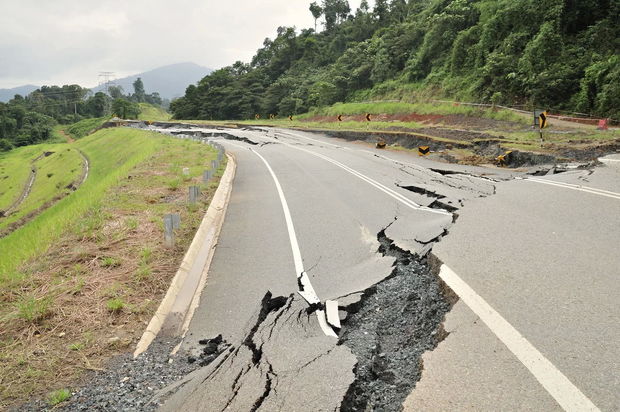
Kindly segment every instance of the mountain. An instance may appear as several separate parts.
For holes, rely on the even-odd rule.
[[[187,62],[164,66],[148,71],[119,79],[115,79],[113,83],[122,87],[125,94],[133,93],[133,83],[139,76],[142,80],[146,93],[158,92],[162,98],[172,99],[184,95],[186,87],[197,82],[205,76],[212,72],[211,69],[192,63]],[[92,88],[93,93],[104,90],[106,87],[102,85]]]
[[[15,94],[19,94],[23,96],[27,95],[33,91],[39,88],[39,86],[29,85],[26,85],[8,89],[0,89],[0,102],[7,102],[13,98]]]

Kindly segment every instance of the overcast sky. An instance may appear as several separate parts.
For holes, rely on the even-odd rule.
[[[0,89],[29,84],[41,85],[77,83],[91,88],[97,84],[99,71],[113,71],[118,78],[174,63],[192,62],[214,69],[231,64],[238,60],[249,61],[266,37],[274,37],[278,26],[313,27],[314,21],[308,9],[310,0],[122,0],[0,0]],[[359,6],[360,0],[349,0],[352,12]]]

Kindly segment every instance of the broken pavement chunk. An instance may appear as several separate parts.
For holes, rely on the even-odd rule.
[[[335,328],[340,329],[341,327],[337,301],[327,300],[325,303],[326,307],[326,311],[327,319],[328,324]]]

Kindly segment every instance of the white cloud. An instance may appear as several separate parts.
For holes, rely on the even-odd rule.
[[[0,87],[11,87],[28,83],[37,84],[54,84],[77,83],[87,86],[96,85],[99,71],[114,71],[118,77],[147,70],[167,64],[190,61],[212,68],[219,68],[239,60],[249,61],[266,37],[273,37],[278,26],[313,27],[314,21],[308,9],[310,0],[229,0],[225,1],[203,0],[108,0],[104,1],[84,0],[0,0]],[[349,1],[352,10],[359,6],[359,0]]]

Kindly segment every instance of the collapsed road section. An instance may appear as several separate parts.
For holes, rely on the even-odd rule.
[[[422,372],[421,355],[437,345],[445,335],[441,324],[455,299],[437,278],[430,253],[433,245],[447,235],[456,215],[450,212],[458,209],[468,199],[493,195],[495,188],[493,180],[460,173],[441,173],[417,166],[394,162],[386,158],[375,161],[395,172],[391,188],[378,183],[369,185],[370,195],[377,195],[395,208],[395,214],[383,215],[377,222],[364,225],[377,228],[371,232],[373,249],[365,249],[362,259],[385,262],[385,270],[374,274],[374,282],[359,282],[363,287],[349,286],[331,298],[338,303],[340,322],[330,322],[338,334],[337,339],[325,335],[317,325],[317,313],[326,309],[323,303],[309,305],[300,294],[268,293],[245,302],[249,308],[256,307],[242,334],[234,338],[223,330],[211,329],[194,348],[183,347],[170,364],[168,355],[161,362],[184,372],[196,369],[171,385],[169,380],[140,389],[147,398],[140,401],[140,407],[133,410],[237,410],[400,410],[404,399],[414,387]],[[286,144],[263,146],[221,136],[228,140],[237,140],[232,146],[241,148],[245,145],[268,156],[272,150],[288,150]],[[342,174],[341,167],[318,156],[307,156],[321,167],[330,164],[330,170]],[[118,381],[100,387],[102,392],[113,393]],[[358,190],[364,190],[370,178],[350,180],[361,185]],[[275,217],[282,219],[280,206],[271,202]],[[321,227],[325,234],[333,235],[333,227]],[[407,193],[407,203],[391,202],[400,198]],[[248,135],[255,144],[265,139]],[[328,274],[337,283],[339,272]],[[326,250],[325,253],[337,254],[339,250]],[[255,158],[244,147],[247,158]],[[232,294],[243,284],[230,288]],[[318,269],[313,269],[311,277],[317,276]],[[406,207],[415,200],[416,207]],[[237,274],[227,272],[227,279]],[[394,197],[386,197],[384,193],[393,193]],[[68,408],[78,408],[77,402]]]
[[[420,257],[397,247],[382,231],[376,236],[380,246],[378,253],[395,258],[393,272],[379,283],[365,290],[342,298],[348,304],[341,306],[342,328],[337,342],[320,333],[313,322],[315,307],[310,307],[297,295],[273,297],[269,291],[263,298],[249,332],[236,348],[223,352],[205,367],[158,393],[156,404],[167,398],[162,410],[171,411],[180,409],[198,410],[209,404],[209,410],[324,410],[365,411],[369,410],[400,411],[404,400],[421,377],[423,352],[434,348],[445,336],[441,324],[456,298],[437,277],[428,256]]]

